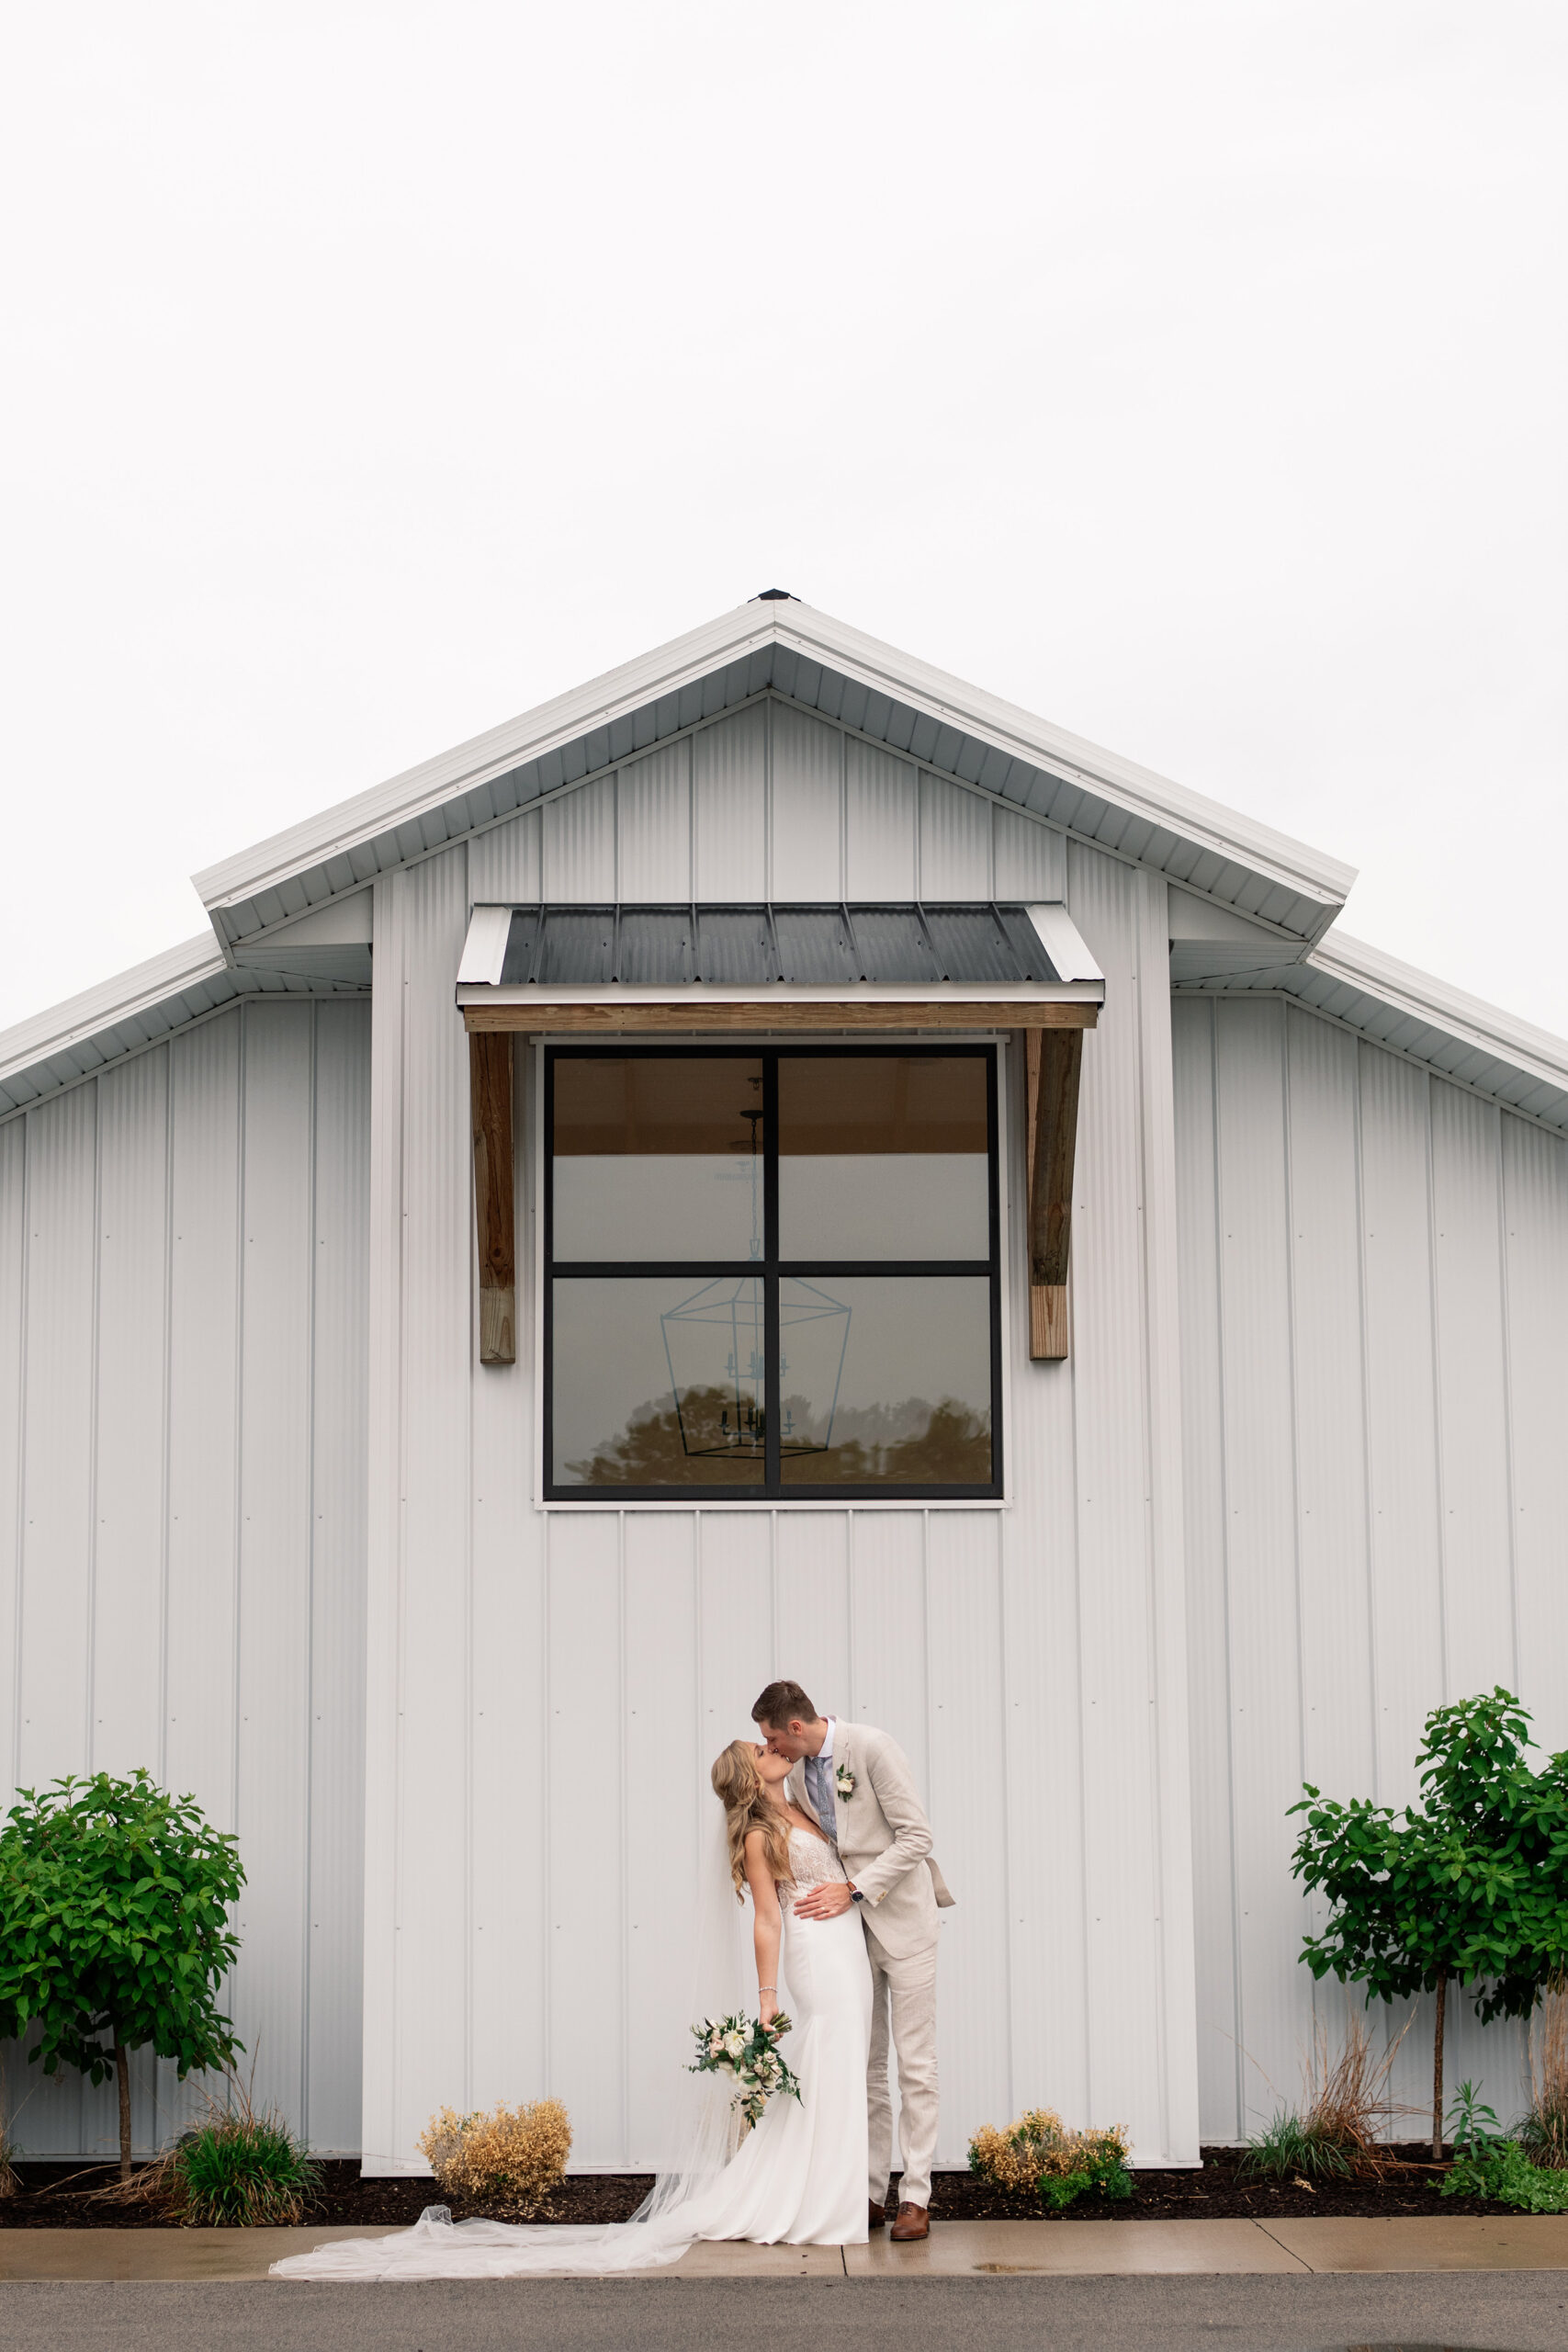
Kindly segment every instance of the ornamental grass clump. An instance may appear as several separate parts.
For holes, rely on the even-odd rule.
[[[320,2170],[279,2118],[269,2112],[254,2114],[247,2104],[242,2109],[211,2118],[183,2136],[172,2152],[164,2176],[169,2201],[184,2222],[194,2226],[290,2226],[298,2224],[320,2184]]]
[[[510,2109],[502,2102],[491,2111],[460,2116],[448,2107],[434,2117],[418,2142],[442,2190],[454,2200],[501,2219],[529,2219],[538,2214],[563,2181],[572,2137],[567,2110],[559,2101],[548,2098]]]
[[[1382,2179],[1392,2163],[1386,2143],[1394,2109],[1389,2094],[1390,2073],[1408,2024],[1380,2056],[1374,2053],[1364,2017],[1349,2008],[1343,2048],[1331,2061],[1325,2028],[1319,2022],[1304,2071],[1304,2104],[1300,2110],[1278,2109],[1267,2128],[1252,2138],[1238,2165],[1238,2176],[1304,2179],[1309,2186],[1329,2179]]]
[[[1093,2193],[1116,2200],[1131,2197],[1134,2183],[1127,2166],[1129,2138],[1122,2127],[1079,2132],[1066,2128],[1053,2110],[1029,2110],[1005,2131],[986,2125],[976,2135],[968,2149],[970,2170],[1010,2196],[1030,2197],[1053,2212],[1061,2212],[1082,2195]]]

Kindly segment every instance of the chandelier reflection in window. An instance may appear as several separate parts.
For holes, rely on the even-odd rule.
[[[660,1322],[683,1453],[690,1455],[728,1455],[743,1460],[762,1458],[766,1439],[763,1283],[754,1276],[716,1279],[662,1315]],[[785,1277],[780,1283],[780,1395],[793,1365],[797,1387],[812,1400],[828,1400],[820,1428],[803,1428],[786,1399],[781,1408],[780,1454],[799,1455],[826,1453],[830,1445],[852,1310],[806,1280]]]

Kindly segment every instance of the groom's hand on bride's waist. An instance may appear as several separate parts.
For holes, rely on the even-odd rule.
[[[796,1918],[824,1919],[838,1916],[851,1907],[853,1900],[852,1886],[840,1881],[831,1881],[817,1885],[798,1899],[794,1906]]]

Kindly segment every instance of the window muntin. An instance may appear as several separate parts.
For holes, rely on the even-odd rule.
[[[718,1487],[759,1498],[980,1498],[1000,1494],[996,1057],[989,1047],[693,1049],[560,1048],[546,1054],[546,1425],[547,1498],[671,1498]]]

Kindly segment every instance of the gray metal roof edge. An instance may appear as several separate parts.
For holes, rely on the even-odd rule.
[[[210,932],[171,948],[0,1033],[0,1084],[72,1046],[164,1002],[186,988],[228,971],[225,957]]]
[[[1568,1091],[1568,1040],[1441,980],[1335,928],[1312,948],[1302,968],[1315,970],[1354,987],[1540,1079]]]
[[[1559,1093],[1568,1120],[1568,1041],[1335,929],[1315,944],[1303,958],[1269,969],[1176,984],[1172,993],[1179,996],[1276,993],[1299,997],[1313,978],[1338,985],[1369,1003],[1382,1007],[1471,1048],[1499,1067],[1520,1074]],[[1416,1052],[1406,1055],[1448,1076],[1430,1057]],[[1327,1014],[1359,1028],[1353,1015],[1329,1010]]]
[[[1290,837],[1089,742],[808,606],[752,602],[204,870],[191,878],[220,928],[219,910],[245,901],[476,786],[682,689],[750,651],[774,645],[831,668],[874,692],[905,701],[1018,759],[1045,767],[1111,805],[1246,867],[1319,905],[1325,926],[1345,901],[1356,870]]]

